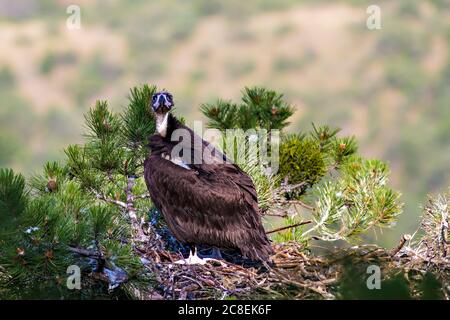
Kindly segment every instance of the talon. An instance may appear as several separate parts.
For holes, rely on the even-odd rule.
[[[191,250],[189,256],[187,259],[183,259],[173,262],[176,264],[193,265],[197,264],[201,265],[205,265],[207,261],[209,260],[200,258],[197,254],[197,250],[195,247],[194,253],[193,255]]]

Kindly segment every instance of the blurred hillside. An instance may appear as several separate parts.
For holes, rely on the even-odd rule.
[[[382,30],[369,31],[366,27],[366,9],[373,1],[322,1],[266,0],[242,1],[196,0],[192,1],[172,0],[156,1],[0,0],[0,167],[9,166],[28,174],[38,169],[45,160],[62,158],[62,147],[80,140],[82,114],[98,99],[107,99],[114,108],[120,108],[125,103],[128,87],[142,83],[153,83],[174,93],[179,113],[190,121],[201,118],[198,107],[202,102],[210,102],[220,97],[238,99],[244,85],[262,85],[284,92],[287,99],[298,106],[290,130],[309,128],[311,122],[342,127],[346,134],[355,134],[365,155],[390,161],[393,186],[402,191],[406,207],[398,228],[380,238],[385,243],[394,243],[401,233],[414,231],[417,225],[420,203],[424,202],[426,194],[450,186],[450,51],[450,0],[416,0],[376,1],[382,11]],[[77,3],[81,8],[81,30],[66,29],[66,7]]]

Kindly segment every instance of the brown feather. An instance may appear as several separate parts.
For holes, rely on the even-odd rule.
[[[171,154],[172,149],[178,142],[170,141],[171,134],[176,129],[187,129],[192,138],[196,135],[170,115],[166,138],[156,134],[150,137],[150,143],[151,155],[145,160],[145,179],[152,199],[155,205],[162,213],[170,230],[179,241],[189,244],[206,244],[223,248],[238,248],[246,258],[258,260],[267,260],[273,252],[261,222],[258,205],[256,192],[251,178],[236,165],[231,163],[219,163],[228,158],[216,149],[207,164],[189,164],[190,170],[177,165],[161,156],[165,154]],[[197,159],[203,155],[203,151],[209,144],[201,139],[200,149],[193,144],[184,146],[191,149],[191,155],[179,155],[187,163],[191,163],[193,159]]]

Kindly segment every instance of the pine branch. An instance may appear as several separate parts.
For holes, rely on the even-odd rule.
[[[282,212],[264,212],[263,215],[266,216],[282,217],[283,218],[287,217],[289,214],[289,212],[284,210],[280,211]]]
[[[312,223],[311,219],[306,221],[302,221],[302,222],[287,226],[274,229],[266,232],[266,234],[270,234],[274,233],[288,229],[294,228],[300,226]]]
[[[150,103],[151,97],[157,90],[155,86],[144,85],[141,87],[135,87],[131,89],[128,97],[129,103],[122,115],[121,118],[124,125],[122,129],[123,140],[128,147],[135,150],[145,145],[149,136],[155,131],[155,125],[154,116],[151,111],[149,103]]]
[[[411,235],[407,234],[406,234],[404,235],[403,235],[399,243],[395,248],[391,250],[390,254],[393,256],[394,256],[399,252],[400,252],[407,242],[411,240],[412,239]]]
[[[305,208],[309,210],[314,211],[316,208],[307,204],[300,200],[288,200],[287,203],[292,204],[298,204]]]
[[[102,200],[108,203],[114,204],[122,208],[126,209],[128,208],[127,203],[117,200],[110,198],[103,194],[99,193],[94,190],[91,191],[96,195],[96,197],[97,199]]]
[[[93,258],[96,259],[100,259],[101,257],[101,255],[96,251],[83,248],[79,247],[69,246],[67,249],[71,252],[87,257]]]
[[[144,233],[140,223],[139,222],[136,214],[137,210],[135,209],[134,202],[134,197],[132,191],[135,185],[135,176],[128,176],[128,180],[126,190],[125,189],[127,199],[126,208],[127,212],[133,228],[133,232],[135,232],[135,240],[142,242],[148,242],[148,236]]]
[[[95,137],[102,140],[114,136],[119,132],[121,124],[119,118],[114,115],[108,108],[108,103],[105,101],[97,101],[95,106],[89,110],[89,111],[85,116],[85,120],[88,131],[87,137],[93,138]]]

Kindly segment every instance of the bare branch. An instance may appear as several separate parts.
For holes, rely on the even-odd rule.
[[[148,199],[150,198],[150,194],[148,193],[143,194],[138,196],[135,196],[134,199]]]
[[[289,213],[287,211],[283,211],[278,213],[276,212],[266,212],[261,215],[265,216],[271,216],[280,217],[284,218],[288,216]]]
[[[135,180],[137,179],[133,176],[128,176],[127,186],[125,190],[126,196],[127,198],[126,209],[132,225],[133,230],[136,234],[136,240],[141,242],[145,242],[148,240],[148,236],[146,236],[139,222],[136,214],[137,210],[134,206],[134,198],[132,190],[135,185]]]
[[[288,203],[293,204],[298,204],[307,209],[312,211],[316,209],[314,207],[307,204],[300,200],[289,200]]]
[[[101,258],[98,252],[91,250],[86,249],[84,248],[68,246],[68,250],[72,252],[83,256],[88,257],[99,259]]]
[[[308,221],[302,221],[302,222],[287,226],[274,229],[267,232],[265,233],[268,234],[274,233],[288,229],[297,227],[303,225],[309,224],[313,222],[310,220],[306,220]]]
[[[408,234],[404,234],[401,239],[399,244],[391,251],[391,255],[394,256],[403,248],[407,241],[410,241],[412,237]]]
[[[103,194],[99,193],[94,190],[92,190],[95,194],[97,198],[97,199],[102,200],[108,203],[114,204],[126,209],[127,208],[127,204],[121,201],[110,198]]]

